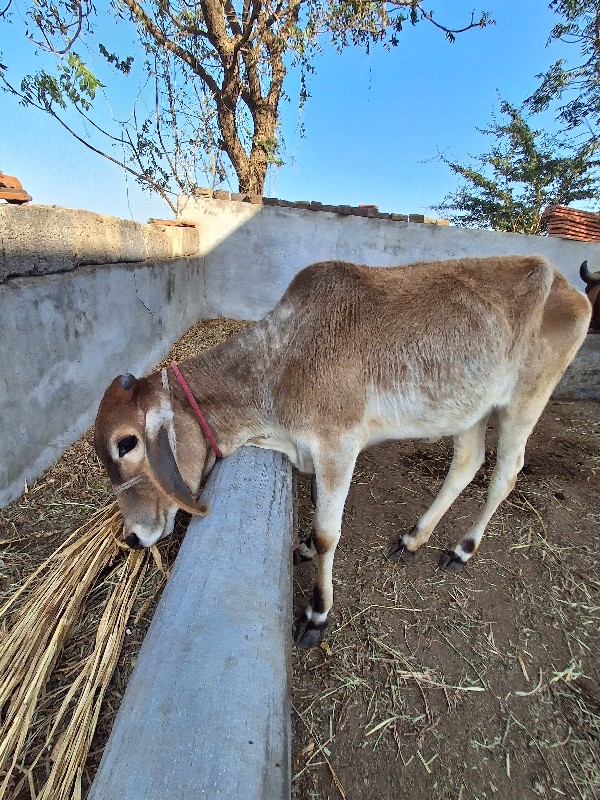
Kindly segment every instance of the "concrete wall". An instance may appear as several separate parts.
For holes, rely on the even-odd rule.
[[[600,269],[600,245],[565,240],[557,238],[470,230],[439,225],[407,222],[301,209],[206,198],[200,196],[179,198],[178,218],[197,223],[201,233],[201,246],[204,256],[205,284],[202,311],[202,317],[224,316],[245,319],[258,319],[275,304],[297,271],[312,262],[329,259],[339,259],[376,266],[404,265],[415,261],[506,254],[540,254],[549,258],[576,287],[584,289],[578,274],[580,263],[587,258],[591,269]]]
[[[85,211],[32,204],[21,206],[0,203],[0,283],[12,276],[38,275],[68,271],[83,265],[87,265],[167,259],[198,254],[199,236],[197,228],[180,228],[138,223]]]
[[[553,395],[554,398],[569,399],[600,399],[600,334],[590,334],[586,338],[575,358],[564,374]]]

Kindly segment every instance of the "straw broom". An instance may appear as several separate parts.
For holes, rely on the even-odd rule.
[[[118,551],[116,535],[122,525],[116,502],[112,502],[96,513],[76,531],[50,556],[0,609],[0,619],[3,629],[0,633],[0,708],[5,712],[0,731],[0,773],[4,772],[4,779],[0,787],[0,800],[4,798],[12,776],[21,756],[36,708],[43,698],[48,680],[67,639],[81,613],[87,596],[99,573],[113,561]],[[8,613],[26,592],[26,598],[6,631]]]

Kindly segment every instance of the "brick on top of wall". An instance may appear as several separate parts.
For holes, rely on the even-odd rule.
[[[327,205],[317,201],[302,200],[298,201],[292,201],[252,194],[234,193],[223,190],[214,190],[202,187],[194,190],[193,195],[202,197],[279,207],[330,213],[334,213],[344,216],[359,216],[397,221],[449,226],[449,220],[430,217],[420,214],[407,214],[381,213],[376,205],[368,204],[361,204],[357,206],[341,205]]]
[[[590,242],[600,242],[600,213],[585,211],[565,206],[550,206],[542,213],[542,220],[546,222],[548,235],[569,239]]]

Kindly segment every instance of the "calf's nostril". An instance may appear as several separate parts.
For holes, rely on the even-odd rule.
[[[128,546],[134,549],[141,549],[143,546],[138,537],[135,533],[130,533],[125,537],[125,541]]]

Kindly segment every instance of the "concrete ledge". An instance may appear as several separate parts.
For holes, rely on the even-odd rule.
[[[290,797],[290,661],[292,629],[291,610],[292,481],[290,464],[280,453],[244,448],[217,465],[210,476],[205,494],[211,501],[211,514],[191,523],[138,659],[87,800],[187,800],[204,797],[208,800],[278,800]]]
[[[151,261],[197,255],[199,247],[199,231],[195,228],[182,228],[143,224],[86,211],[32,204],[27,206],[0,204],[0,283],[12,276],[30,276],[70,271],[81,265],[92,265],[112,263]]]

